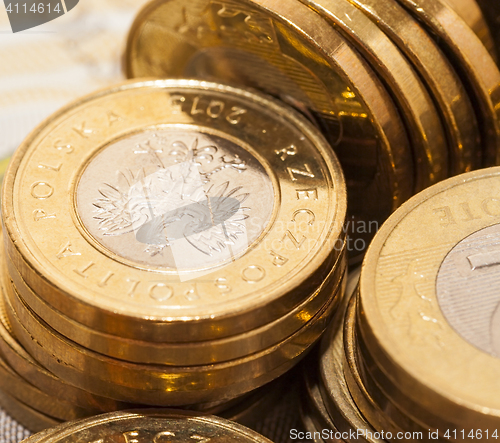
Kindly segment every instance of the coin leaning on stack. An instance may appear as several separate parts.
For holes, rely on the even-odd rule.
[[[500,158],[500,129],[498,121],[500,73],[494,61],[492,40],[476,1],[412,0],[230,0],[218,2],[198,0],[186,4],[181,0],[155,0],[146,5],[138,15],[130,31],[125,59],[125,73],[130,78],[145,76],[210,78],[260,89],[298,108],[321,128],[338,156],[346,176],[349,200],[348,230],[358,246],[350,245],[350,259],[360,259],[376,229],[390,214],[413,194],[449,176],[498,163]]]
[[[346,211],[345,183],[338,161],[321,134],[297,113],[276,101],[254,93],[213,83],[184,80],[160,80],[124,84],[83,98],[56,113],[33,132],[14,155],[4,180],[2,200],[4,223],[1,283],[6,315],[2,319],[0,348],[4,364],[18,385],[25,384],[37,395],[20,395],[4,386],[5,395],[17,397],[11,403],[60,420],[138,405],[181,406],[242,416],[240,396],[281,376],[296,363],[319,337],[342,303],[346,258],[343,227]],[[248,398],[249,408],[266,393]]]
[[[307,398],[313,408],[305,409],[304,421],[310,432],[319,432],[323,429],[333,430],[333,435],[324,433],[323,439],[328,441],[332,435],[342,441],[351,439],[354,434],[362,442],[399,441],[473,441],[479,439],[499,439],[500,415],[498,372],[500,351],[498,277],[500,230],[500,167],[468,173],[442,182],[414,197],[391,216],[374,239],[363,262],[359,286],[346,311],[343,331],[330,330],[324,337],[319,374],[320,383],[314,383],[314,375],[306,377]]]

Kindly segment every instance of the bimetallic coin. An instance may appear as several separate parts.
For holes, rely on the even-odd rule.
[[[251,430],[235,423],[217,417],[181,411],[154,409],[111,413],[102,415],[87,419],[63,424],[57,427],[35,435],[23,441],[27,443],[70,443],[84,440],[109,442],[123,440],[128,441],[132,439],[138,443],[153,441],[187,442],[198,441],[236,442],[247,443],[270,443],[270,440]]]
[[[429,32],[436,37],[439,44],[450,58],[468,90],[472,102],[476,109],[482,135],[483,150],[483,166],[491,166],[500,164],[500,126],[499,122],[500,104],[500,73],[494,61],[480,40],[454,10],[441,0],[398,0],[398,2],[408,9],[413,15],[421,21]]]
[[[472,430],[481,429],[483,433],[493,434],[500,426],[500,404],[497,396],[500,362],[495,351],[495,315],[499,301],[497,289],[498,271],[498,225],[500,221],[500,168],[491,168],[463,175],[443,182],[416,196],[390,218],[371,245],[362,268],[360,284],[359,332],[368,354],[361,352],[365,359],[370,358],[387,378],[386,392],[400,409],[424,425],[437,428],[442,438],[450,437],[462,441],[472,440]],[[392,394],[387,381],[396,388]],[[410,403],[419,406],[410,410]]]
[[[14,156],[3,189],[5,242],[8,254],[27,285],[52,307],[72,319],[97,331],[122,337],[153,342],[184,342],[217,339],[245,332],[274,321],[303,302],[327,276],[342,251],[346,205],[345,186],[339,164],[325,140],[306,120],[276,101],[249,92],[217,84],[194,81],[170,80],[126,84],[91,95],[61,110],[31,134]]]
[[[197,0],[189,2],[157,0],[150,3],[139,13],[129,35],[126,59],[126,68],[128,77],[154,76],[167,77],[190,76],[209,78],[252,87],[269,93],[296,107],[318,124],[338,155],[347,178],[351,213],[355,227],[352,231],[355,237],[371,220],[380,223],[414,192],[414,172],[411,149],[405,129],[398,112],[385,87],[361,56],[333,29],[318,15],[300,3],[267,0],[251,1],[226,1]]]

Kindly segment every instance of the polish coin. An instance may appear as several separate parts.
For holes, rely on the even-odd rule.
[[[187,342],[220,338],[246,332],[276,320],[303,302],[323,282],[343,250],[346,203],[345,185],[338,161],[319,132],[291,109],[263,96],[218,84],[184,80],[161,80],[120,85],[84,98],[59,111],[31,134],[14,155],[3,188],[4,239],[8,255],[26,283],[47,304],[72,319],[98,331],[132,339],[156,342]]]
[[[439,429],[441,437],[467,441],[473,439],[470,431],[480,429],[485,433],[493,434],[500,424],[500,403],[495,393],[500,388],[497,375],[500,368],[496,330],[499,299],[497,290],[500,207],[500,168],[490,168],[462,175],[445,181],[416,196],[401,208],[387,221],[371,245],[363,265],[360,283],[359,331],[362,342],[369,353],[364,352],[365,359],[370,356],[395,390],[386,392],[400,409],[426,427]]]

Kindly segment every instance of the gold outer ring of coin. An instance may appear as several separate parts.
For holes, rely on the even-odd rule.
[[[344,234],[343,225],[346,209],[345,186],[340,166],[325,140],[305,119],[276,101],[253,93],[218,84],[186,80],[159,80],[119,85],[83,98],[54,114],[28,137],[13,157],[3,188],[4,239],[8,253],[25,281],[46,302],[72,319],[102,332],[139,340],[162,342],[195,341],[225,337],[250,330],[274,320],[295,307],[323,281],[340,252]],[[237,140],[250,159],[262,157],[263,166],[274,182],[275,199],[272,217],[261,236],[243,256],[219,269],[208,278],[202,277],[178,284],[177,272],[131,264],[116,253],[112,254],[83,229],[73,202],[79,171],[99,149],[120,137],[148,128],[164,127],[169,122],[175,130],[216,132],[231,140]],[[242,137],[259,144],[259,154],[240,141]],[[58,226],[52,242],[47,243],[47,231]],[[30,267],[23,267],[24,259]]]
[[[500,164],[500,72],[494,61],[480,40],[463,20],[447,5],[441,0],[397,0],[400,4],[408,9],[431,33],[437,37],[440,45],[449,55],[468,90],[471,99],[477,111],[482,133],[484,167]]]
[[[483,429],[483,431],[497,429],[500,418],[500,405],[495,397],[499,360],[467,343],[450,325],[442,312],[435,293],[436,278],[440,267],[448,252],[464,239],[475,232],[500,221],[500,213],[496,205],[500,168],[491,168],[466,174],[444,181],[410,200],[388,220],[370,246],[363,265],[360,283],[359,330],[365,347],[369,350],[377,364],[407,399],[419,405],[427,414],[434,417],[435,427],[441,430],[450,422],[459,430]],[[411,279],[420,276],[421,280],[418,285],[418,296],[412,297],[414,284]],[[416,408],[412,412],[415,419],[425,423],[425,417],[418,417]],[[377,300],[381,290],[384,295],[384,304]],[[408,325],[412,325],[415,334],[409,332]],[[433,372],[427,371],[431,361]]]
[[[446,56],[416,20],[395,1],[382,2],[375,0],[347,0],[361,10],[384,31],[391,40],[411,62],[416,71],[421,75],[432,96],[436,101],[437,109],[441,116],[450,148],[450,174],[454,175],[476,169],[481,165],[481,156],[480,139],[476,115],[463,84]]]
[[[271,443],[271,441],[254,431],[243,426],[218,417],[185,411],[162,409],[147,409],[143,410],[133,410],[99,415],[91,418],[62,424],[54,428],[28,438],[24,441],[28,443],[65,443],[76,442],[85,437],[90,441],[125,438],[123,436],[136,437],[139,441],[143,438],[156,438],[157,442],[170,437],[180,441],[204,440],[211,439],[222,442],[231,441],[240,441],[244,443]]]
[[[206,1],[194,3],[158,0],[150,3],[138,14],[129,34],[126,58],[127,77],[185,75],[186,70],[192,75],[205,75],[261,89],[286,101],[294,103],[308,115],[315,114],[320,126],[329,127],[332,117],[341,125],[341,134],[334,127],[325,134],[337,152],[347,178],[349,193],[349,209],[356,222],[382,221],[414,192],[414,172],[411,148],[401,118],[387,90],[367,63],[348,43],[317,14],[297,2],[245,1],[217,6]],[[190,71],[190,56],[194,65],[200,57],[210,56],[211,51],[215,52],[213,66],[225,68],[209,73]],[[202,33],[206,32],[211,37],[198,39],[196,29]],[[257,31],[257,42],[252,42]],[[236,34],[242,38],[232,38]],[[242,75],[232,75],[235,71]]]
[[[476,0],[444,0],[474,32],[489,52],[493,59],[497,62],[497,54],[494,41],[486,20],[489,11],[485,10],[486,16],[482,11]],[[497,2],[490,2],[493,4]]]
[[[8,270],[7,284],[13,284],[17,293],[38,316],[44,316],[44,321],[55,330],[67,338],[88,349],[105,355],[130,362],[182,366],[211,364],[240,358],[265,349],[280,342],[300,328],[319,311],[333,294],[337,294],[346,270],[345,251],[342,252],[330,273],[313,294],[297,307],[277,320],[252,331],[218,340],[178,344],[141,342],[100,333],[76,322],[47,306],[26,284],[8,258],[6,259]]]
[[[53,428],[61,423],[61,421],[41,413],[19,401],[13,397],[1,391],[0,392],[0,406],[13,418],[19,423],[32,432],[39,432],[49,428]]]
[[[417,174],[416,190],[420,190],[447,177],[449,173],[449,155],[442,124],[434,104],[426,88],[413,68],[389,38],[361,11],[347,1],[325,0],[300,0],[305,4],[327,19],[334,26],[343,31],[346,36],[369,61],[374,70],[385,80],[402,112],[412,141],[416,164]],[[268,0],[274,4],[280,0]]]
[[[175,367],[133,364],[109,358],[80,347],[53,331],[28,308],[13,292],[5,298],[8,318],[18,339],[33,357],[49,370],[71,384],[97,394],[123,401],[155,405],[178,405],[200,403],[234,398],[277,378],[297,362],[320,336],[333,316],[338,305],[339,297],[335,297],[312,319],[298,331],[279,344],[253,355],[226,363],[205,366],[183,367]]]

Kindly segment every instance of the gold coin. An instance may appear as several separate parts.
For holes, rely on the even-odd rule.
[[[0,391],[0,407],[19,423],[32,432],[39,432],[52,427],[56,426],[62,422],[60,421],[37,411],[5,393]]]
[[[301,304],[280,318],[268,324],[248,332],[217,340],[186,343],[155,343],[125,339],[96,331],[78,323],[52,309],[31,290],[8,259],[8,276],[19,295],[36,314],[43,317],[45,322],[55,330],[79,345],[108,356],[132,362],[183,366],[188,365],[200,365],[233,360],[265,349],[280,342],[295,332],[318,313],[332,295],[338,293],[346,270],[345,250],[339,257],[330,273],[317,289]]]
[[[313,420],[310,412],[305,410],[303,405],[301,405],[301,422],[305,431],[301,431],[307,433],[312,437],[308,440],[312,440],[315,443],[323,443],[326,441],[321,438],[321,431],[317,428],[315,423]],[[343,443],[343,440],[333,439],[329,439],[328,441],[339,443]]]
[[[184,411],[153,409],[110,413],[83,420],[63,424],[55,428],[33,436],[23,441],[27,443],[71,443],[84,440],[89,441],[122,441],[153,441],[160,442],[164,441],[177,442],[207,441],[253,443],[271,443],[268,439],[245,427],[221,418]]]
[[[325,406],[318,382],[318,375],[317,364],[307,365],[305,361],[300,368],[302,371],[302,379],[303,391],[301,406],[301,418],[306,431],[311,432],[316,432],[319,439],[323,435],[324,441],[343,441],[338,429],[332,419]],[[359,279],[360,269],[359,267],[349,272],[343,303],[338,315],[337,323],[332,322],[328,329],[330,335],[334,336],[337,332],[344,318],[343,314],[347,307],[349,301],[357,286]],[[318,361],[319,357],[316,352],[307,358]],[[322,430],[326,430],[326,433],[321,434]],[[314,439],[314,435],[310,438]]]
[[[332,295],[332,300],[314,317],[295,333],[280,343],[263,351],[230,362],[201,366],[190,366],[184,367],[134,364],[110,358],[83,348],[68,340],[53,330],[32,312],[17,295],[11,286],[8,285],[6,301],[7,314],[16,336],[32,356],[49,370],[67,382],[96,394],[128,402],[156,405],[180,405],[229,400],[267,383],[285,372],[301,358],[322,333],[334,314],[340,297]]]
[[[13,157],[3,188],[4,239],[9,256],[25,281],[50,306],[78,322],[98,331],[123,337],[154,342],[184,342],[215,339],[246,332],[277,319],[304,301],[326,277],[342,250],[346,204],[345,187],[340,166],[325,140],[307,121],[281,104],[260,95],[217,84],[185,80],[156,81],[123,84],[87,97],[54,114],[27,139]]]
[[[498,235],[498,223],[500,219],[500,200],[498,194],[500,179],[500,168],[492,168],[463,175],[443,182],[415,197],[393,215],[379,232],[369,250],[364,262],[360,282],[359,330],[361,338],[377,365],[400,392],[393,395],[420,406],[406,411],[402,402],[391,396],[392,401],[404,412],[424,424],[439,429],[440,437],[469,441],[477,429],[491,436],[499,427],[500,405],[497,394],[499,364],[495,315],[499,301],[496,290]],[[427,423],[431,416],[433,423]]]
[[[370,392],[363,382],[361,373],[363,369],[360,366],[357,357],[357,351],[355,330],[356,302],[356,296],[351,298],[345,317],[343,336],[344,344],[344,374],[349,391],[355,403],[364,417],[375,429],[388,431],[394,434],[406,428],[400,428],[391,421],[386,418],[387,412],[377,405]]]
[[[360,9],[378,25],[408,58],[417,72],[421,75],[437,104],[437,110],[442,117],[450,148],[450,171],[452,175],[467,172],[480,166],[481,162],[481,153],[478,127],[475,112],[465,89],[460,79],[445,55],[417,21],[394,0],[383,2],[375,0],[349,0],[350,3]]]
[[[491,166],[500,164],[500,73],[494,61],[480,40],[461,18],[448,6],[441,0],[397,0],[425,25],[432,35],[436,36],[439,43],[447,53],[451,54],[454,65],[468,89],[472,102],[478,113],[478,121],[481,126],[483,149],[483,166]]]
[[[126,68],[128,77],[155,76],[166,77],[191,76],[218,79],[263,90],[295,106],[317,123],[338,155],[347,178],[354,236],[358,236],[364,227],[375,232],[369,222],[380,223],[414,192],[414,172],[411,149],[405,129],[398,112],[387,90],[367,63],[347,42],[318,15],[296,1],[226,1],[222,3],[200,0],[190,2],[157,0],[150,3],[139,13],[130,31],[126,56]]]
[[[491,2],[482,0],[444,0],[474,32],[484,45],[496,62],[498,56],[491,31],[495,30],[495,25],[490,29],[488,26],[486,18],[491,18],[489,9],[484,9],[485,15],[478,4],[479,2],[484,5],[490,3],[494,5],[497,4],[495,1]],[[497,17],[500,16],[500,10],[497,10]]]
[[[401,110],[408,129],[415,156],[417,177],[416,189],[420,190],[447,177],[449,173],[449,164],[448,151],[442,125],[434,104],[431,97],[418,75],[408,61],[386,35],[361,11],[347,1],[325,0],[301,0],[323,16],[336,28],[341,29],[363,55],[370,61],[373,68],[386,82]],[[274,3],[277,0],[268,0]]]

